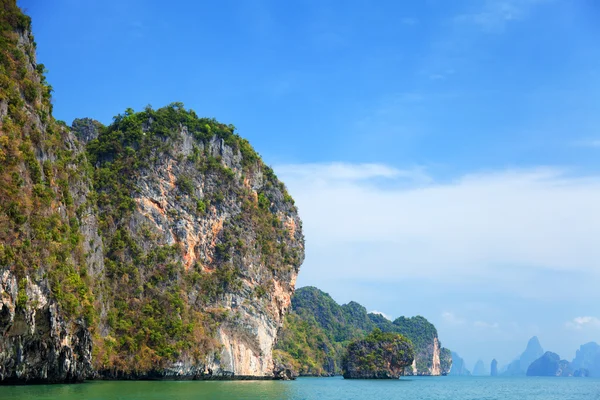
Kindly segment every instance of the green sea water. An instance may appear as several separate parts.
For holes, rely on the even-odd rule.
[[[71,385],[12,386],[0,387],[0,400],[21,400],[25,399],[48,400],[52,399],[71,400],[160,400],[164,399],[183,400],[210,399],[250,399],[273,400],[277,399],[304,400],[330,399],[335,400],[361,399],[456,400],[600,400],[600,379],[574,378],[532,378],[452,377],[414,377],[391,381],[367,380],[344,380],[338,377],[332,378],[301,378],[294,381],[232,381],[220,382],[216,381],[156,382],[141,381],[93,382]]]

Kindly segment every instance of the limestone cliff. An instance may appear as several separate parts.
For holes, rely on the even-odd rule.
[[[99,291],[105,290],[100,314],[96,365],[103,375],[111,377],[122,372],[125,376],[172,375],[197,378],[232,377],[271,377],[273,373],[272,347],[289,305],[299,267],[303,259],[304,245],[300,220],[292,200],[283,185],[246,142],[234,133],[234,127],[198,117],[177,103],[158,110],[147,109],[139,114],[129,110],[87,144],[89,157],[95,169],[94,181],[98,196],[99,217],[105,245],[106,269]]]
[[[169,378],[176,379],[270,378],[290,376],[273,361],[272,349],[288,307],[304,252],[303,230],[293,201],[285,187],[247,142],[236,134],[234,126],[199,117],[178,102],[154,111],[151,107],[136,113],[128,109],[108,127],[89,119],[76,120],[71,128],[52,118],[51,89],[45,82],[43,65],[36,63],[34,42],[30,32],[30,21],[16,6],[14,0],[1,0],[0,84],[0,383],[53,382],[79,381],[91,377],[141,379]]]
[[[43,65],[36,63],[34,42],[30,30],[30,20],[18,9],[13,1],[1,0],[0,5],[0,265],[0,383],[81,381],[91,373],[91,337],[89,325],[93,318],[92,295],[87,284],[103,267],[103,257],[98,250],[90,248],[91,243],[101,244],[92,205],[88,201],[90,190],[90,181],[81,161],[85,159],[83,149],[65,126],[56,122],[51,116],[50,89],[43,77]]]

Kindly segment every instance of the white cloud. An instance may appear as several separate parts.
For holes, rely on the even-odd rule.
[[[581,317],[577,317],[570,321],[565,324],[567,328],[579,330],[583,329],[585,327],[589,327],[600,328],[600,318],[589,316],[585,316]]]
[[[390,316],[380,311],[374,310],[373,311],[369,311],[369,313],[378,314],[391,321],[395,320]]]
[[[473,326],[477,328],[488,329],[498,329],[499,327],[499,323],[497,322],[490,323],[482,321],[475,321],[473,324]]]
[[[303,221],[307,244],[307,258],[300,278],[309,283],[316,283],[326,279],[370,280],[382,282],[391,282],[409,278],[423,278],[429,281],[474,283],[487,282],[499,288],[509,288],[526,296],[544,292],[541,282],[552,277],[551,273],[573,275],[579,274],[598,275],[600,224],[600,177],[572,177],[562,169],[540,168],[467,174],[449,182],[436,182],[422,169],[401,170],[378,164],[353,164],[336,163],[279,166],[276,170],[296,200]],[[580,286],[564,289],[572,296],[582,296],[586,293],[584,281]]]
[[[420,169],[406,170],[401,170],[380,164],[371,164],[367,163],[361,164],[331,163],[326,164],[308,164],[288,165],[278,166],[277,173],[289,179],[310,184],[329,183],[353,183],[357,181],[364,181],[377,178],[381,178],[392,179],[399,178],[417,181],[430,180]]]
[[[465,319],[462,318],[455,315],[454,313],[450,312],[443,312],[442,315],[443,320],[448,323],[454,325],[460,325],[465,323]]]

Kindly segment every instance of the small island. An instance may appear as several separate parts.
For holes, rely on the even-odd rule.
[[[398,333],[384,332],[376,327],[365,339],[353,341],[348,347],[342,363],[343,375],[344,379],[397,379],[403,374],[404,368],[412,363],[414,359],[414,352],[412,344],[408,339]]]

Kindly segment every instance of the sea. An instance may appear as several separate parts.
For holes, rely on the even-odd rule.
[[[0,386],[0,400],[22,400],[26,399],[47,400],[53,399],[68,400],[190,400],[209,399],[314,400],[329,399],[336,400],[363,399],[376,400],[395,399],[418,400],[600,400],[600,379],[588,378],[522,377],[516,378],[490,377],[404,377],[399,380],[345,380],[339,376],[329,378],[299,378],[293,381],[97,381],[67,385],[5,386]]]

